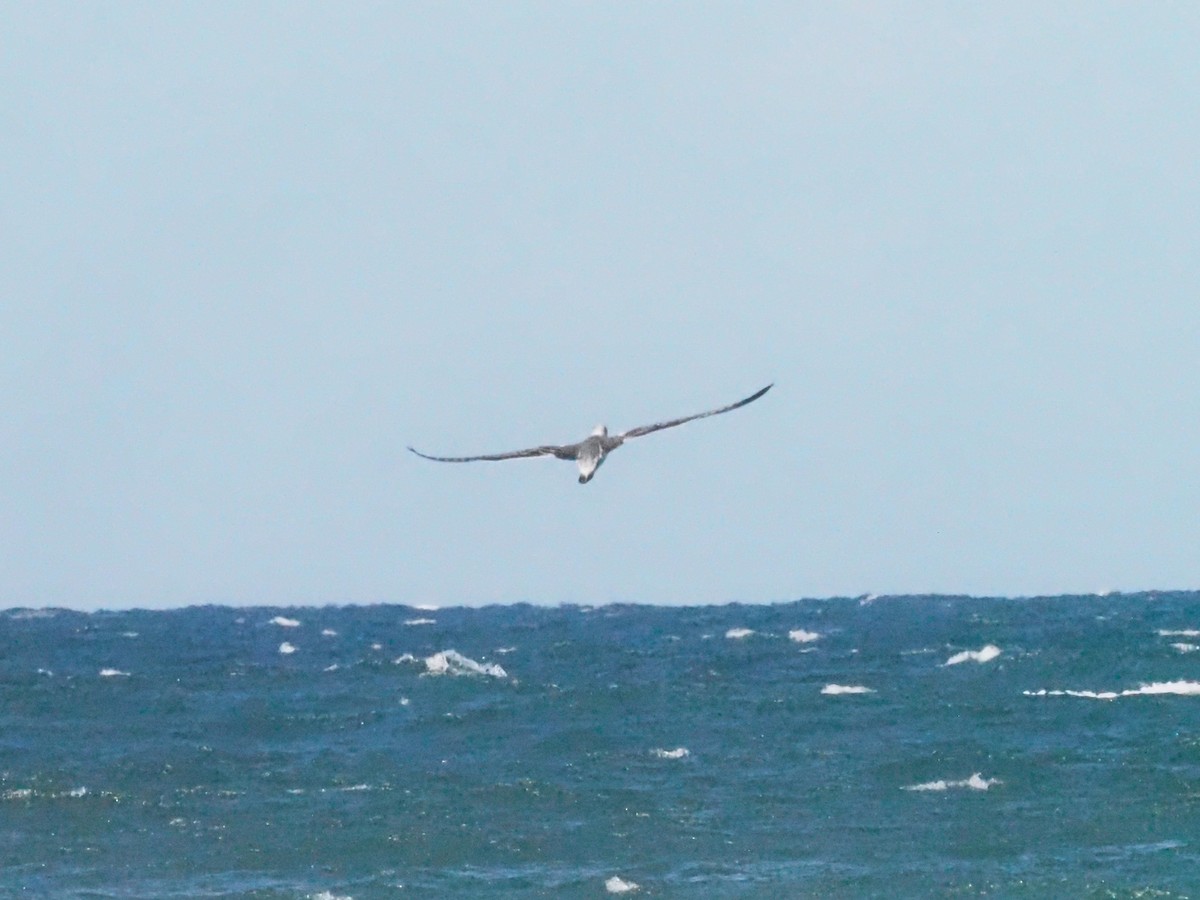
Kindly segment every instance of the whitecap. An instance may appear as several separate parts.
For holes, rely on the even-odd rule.
[[[131,673],[112,668],[102,668],[99,673],[100,677],[129,677]]]
[[[1171,695],[1194,696],[1200,695],[1200,682],[1178,680],[1169,682],[1159,682],[1144,684],[1135,689],[1116,691],[1068,690],[1053,690],[1023,691],[1025,696],[1066,696],[1090,699],[1113,700],[1122,697],[1150,695]]]
[[[482,664],[462,655],[451,648],[432,655],[424,660],[429,675],[485,675],[498,678],[504,678],[508,677],[505,670],[497,664]]]
[[[1003,783],[997,779],[984,779],[980,773],[974,773],[969,778],[957,781],[951,781],[941,780],[903,787],[902,790],[915,791],[943,791],[953,788],[966,788],[985,791],[994,785]]]
[[[1200,695],[1200,682],[1195,682],[1178,680],[1178,681],[1144,684],[1134,692],[1122,692],[1129,695],[1134,693],[1150,695],[1157,694]]]
[[[338,663],[333,663],[322,670],[326,672],[331,672],[338,671],[339,667]]]
[[[507,654],[513,652],[517,649],[514,645],[511,647],[503,647],[495,649],[495,653],[500,654]]]
[[[402,623],[407,626],[433,625],[436,624],[436,620],[429,618],[416,618],[407,620]]]
[[[126,638],[133,639],[139,637],[139,633],[135,631],[126,631],[121,634],[121,636]]]
[[[285,655],[295,653],[297,648],[288,642],[282,642],[278,648],[278,652]]]
[[[989,644],[977,651],[963,651],[953,655],[943,664],[946,666],[956,665],[968,661],[974,661],[980,663],[984,663],[992,660],[1000,656],[1002,652],[1000,648],[994,645]]]
[[[637,891],[641,888],[637,883],[626,881],[617,876],[613,876],[605,881],[605,887],[607,892],[615,894],[619,894]]]
[[[276,616],[270,620],[270,624],[274,624],[283,627],[293,628],[297,627],[301,624],[299,620],[287,618],[282,616]]]
[[[725,637],[728,639],[743,639],[755,633],[753,629],[743,628],[731,628],[726,632]]]
[[[400,664],[421,662],[411,653],[407,652],[396,658],[393,662],[398,665]]]
[[[862,685],[841,685],[832,683],[825,685],[820,692],[825,695],[862,694],[874,693],[874,690]]]
[[[337,636],[338,632],[335,630],[326,628],[321,631],[321,635],[326,637],[330,637]]]
[[[795,629],[788,632],[788,638],[792,641],[799,643],[807,643],[815,641],[819,639],[821,635],[815,632],[811,632],[803,629]]]
[[[1158,635],[1166,637],[1200,637],[1200,630],[1194,629],[1181,629],[1179,630],[1159,630]]]
[[[1171,644],[1172,648],[1181,653],[1188,653],[1200,650],[1200,645],[1188,643],[1178,642]]]
[[[319,893],[310,895],[310,900],[354,900],[350,895],[336,895],[329,891],[322,891]]]
[[[690,755],[690,751],[684,747],[680,747],[673,750],[669,750],[658,748],[651,751],[656,757],[663,759],[680,759],[685,758]]]

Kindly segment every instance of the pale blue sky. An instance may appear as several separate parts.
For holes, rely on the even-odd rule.
[[[7,4],[0,76],[0,606],[161,607],[192,604],[772,601],[864,592],[1042,593],[1200,586],[1200,8],[1190,4],[568,4],[308,4],[286,3]],[[736,400],[773,380],[776,389],[748,408],[628,444],[584,487],[569,464],[545,459],[449,467],[416,459],[403,446],[451,455],[576,440],[601,421],[615,430]]]

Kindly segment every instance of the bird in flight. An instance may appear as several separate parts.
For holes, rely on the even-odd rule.
[[[406,449],[425,459],[443,462],[493,461],[551,455],[559,459],[576,461],[579,471],[578,483],[585,484],[591,480],[610,452],[621,446],[626,440],[687,423],[694,420],[728,412],[746,405],[760,398],[772,387],[772,383],[749,396],[734,403],[715,409],[684,417],[633,428],[615,435],[610,435],[605,425],[597,426],[587,438],[576,443],[561,445],[544,445],[532,448],[504,453],[458,457],[447,457],[427,455],[410,446]]]

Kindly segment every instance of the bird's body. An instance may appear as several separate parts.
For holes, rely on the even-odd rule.
[[[443,457],[424,454],[410,446],[409,450],[422,458],[444,462],[492,461],[550,455],[560,459],[576,461],[579,471],[579,483],[584,484],[591,480],[610,452],[624,444],[626,440],[680,425],[693,420],[727,412],[745,405],[763,396],[774,384],[770,384],[749,397],[730,405],[693,415],[630,429],[615,435],[610,435],[604,425],[597,426],[587,438],[576,443],[561,445],[546,445],[506,453],[461,457]]]

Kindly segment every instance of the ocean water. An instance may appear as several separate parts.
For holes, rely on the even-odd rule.
[[[1196,897],[1200,884],[1200,594],[1183,592],[1023,599],[888,597],[693,608],[528,606],[424,610],[407,607],[228,608],[82,613],[23,610],[0,611],[0,896],[68,898],[690,897]]]

